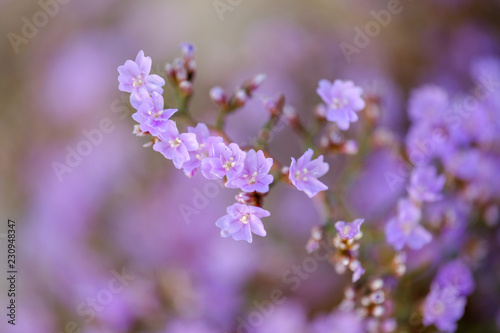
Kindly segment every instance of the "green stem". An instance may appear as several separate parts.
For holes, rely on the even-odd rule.
[[[215,125],[215,128],[220,131],[221,131],[224,129],[225,125],[226,116],[228,113],[226,109],[225,108],[221,108],[218,113]]]

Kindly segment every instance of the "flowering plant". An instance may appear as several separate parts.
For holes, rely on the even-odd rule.
[[[213,87],[208,94],[219,109],[213,125],[196,121],[188,108],[194,92],[193,82],[197,73],[193,44],[181,44],[182,56],[165,67],[167,79],[174,89],[177,101],[164,101],[162,95],[166,81],[151,72],[152,61],[141,50],[134,61],[128,60],[118,68],[119,89],[130,94],[130,103],[136,110],[132,117],[137,122],[132,133],[149,139],[144,147],[151,146],[190,178],[198,172],[207,179],[220,181],[226,189],[239,189],[234,202],[228,202],[227,213],[212,223],[219,228],[221,237],[253,242],[253,234],[266,238],[266,218],[273,213],[273,207],[266,206],[266,197],[279,184],[286,184],[302,192],[319,206],[322,218],[313,229],[306,247],[307,252],[312,253],[325,246],[329,248],[329,260],[340,274],[351,271],[352,278],[336,311],[352,313],[363,329],[370,332],[395,332],[409,311],[397,307],[401,289],[418,274],[420,268],[407,264],[408,258],[429,249],[439,256],[440,267],[425,267],[436,276],[428,289],[428,295],[413,309],[422,319],[419,325],[434,326],[441,331],[453,332],[475,287],[473,272],[482,252],[454,246],[440,247],[440,241],[446,240],[450,234],[463,238],[464,231],[481,234],[498,221],[499,191],[491,190],[490,181],[499,184],[495,172],[499,164],[499,156],[491,147],[498,148],[500,124],[496,121],[500,103],[497,94],[489,94],[477,101],[473,108],[474,116],[464,120],[445,90],[431,84],[412,91],[408,108],[411,126],[404,142],[382,127],[377,126],[378,113],[382,108],[379,96],[364,90],[351,81],[320,79],[317,90],[319,97],[311,125],[307,126],[293,107],[287,104],[283,95],[273,98],[262,98],[264,107],[268,112],[268,118],[253,144],[242,146],[231,139],[226,130],[226,118],[241,109],[250,99],[254,99],[266,76],[260,74],[243,83],[233,94],[227,94],[221,87]],[[391,188],[404,182],[406,188],[382,226],[368,219],[353,215],[342,199],[347,186],[359,170],[370,150],[382,147],[398,156],[407,170],[402,173],[385,173],[384,177]],[[274,128],[282,119],[296,133],[301,142],[303,154],[297,158],[290,156],[291,164],[282,164],[269,148],[269,139]],[[479,81],[483,71],[494,70],[500,76],[499,60],[481,59],[474,64],[473,79]],[[348,166],[335,183],[325,175],[338,170],[331,165],[334,158],[345,154]],[[479,246],[472,237],[469,246]],[[324,332],[317,323],[314,332]],[[461,96],[464,103],[470,96]],[[165,104],[177,106],[166,109]],[[472,158],[478,163],[468,163]]]

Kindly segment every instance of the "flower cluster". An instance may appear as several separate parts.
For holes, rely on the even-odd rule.
[[[366,288],[358,289],[351,287],[346,288],[344,294],[344,298],[339,307],[341,309],[350,311],[354,310],[358,318],[365,320],[366,331],[372,333],[380,332],[389,333],[395,331],[397,325],[395,320],[391,316],[393,305],[388,294],[388,290],[385,286],[384,280],[379,277],[368,282]]]
[[[348,267],[353,272],[352,281],[354,282],[358,281],[365,271],[358,259],[358,251],[360,246],[358,241],[362,238],[361,226],[364,222],[364,219],[359,219],[349,222],[339,221],[335,223],[335,226],[337,233],[333,239],[333,245],[338,251],[334,254],[332,259],[335,265],[336,271],[340,274],[344,273]]]
[[[266,77],[261,74],[247,81],[229,97],[220,87],[213,87],[210,92],[211,99],[220,107],[219,119],[213,128],[201,123],[187,127],[187,132],[180,132],[175,117],[192,121],[185,108],[192,94],[192,85],[196,72],[196,63],[194,57],[194,48],[191,44],[185,43],[181,45],[182,57],[165,66],[167,76],[181,98],[181,109],[165,108],[165,102],[162,96],[165,81],[156,74],[150,74],[152,60],[140,51],[135,61],[127,60],[124,65],[119,67],[119,90],[131,93],[130,101],[136,111],[131,117],[139,124],[134,126],[134,134],[141,136],[151,136],[151,140],[144,146],[150,146],[172,162],[177,169],[182,169],[187,176],[192,177],[198,170],[206,179],[219,179],[223,181],[226,188],[241,190],[236,203],[227,208],[227,214],[219,219],[215,225],[221,229],[221,236],[252,242],[252,233],[265,237],[266,232],[260,219],[271,214],[267,211],[261,208],[263,195],[268,192],[275,178],[271,172],[274,162],[263,150],[255,149],[242,150],[238,144],[228,141],[227,136],[220,132],[224,125],[224,117],[245,104]],[[330,168],[322,155],[313,159],[314,151],[310,148],[298,160],[292,159],[291,166],[283,169],[282,175],[287,175],[290,183],[311,198],[320,192],[329,188],[317,179],[326,174]],[[337,111],[348,116],[350,123],[358,120],[350,114],[364,108],[364,102],[361,98],[361,89],[348,82],[335,81],[331,91],[323,95],[350,102]],[[276,100],[265,100],[265,106],[272,116],[268,126],[273,126],[283,113],[285,105],[283,96]],[[363,272],[361,266],[354,268],[357,262],[353,260],[350,266],[358,278]],[[261,146],[268,138],[268,127],[259,138]],[[338,116],[332,115],[327,117],[338,122],[343,129],[345,123]]]
[[[193,93],[193,82],[196,72],[193,45],[182,44],[182,56],[166,66],[166,75],[175,90],[179,109],[166,107],[162,94],[165,81],[151,73],[151,59],[141,51],[134,62],[130,60],[118,68],[120,90],[131,93],[130,102],[137,111],[132,117],[137,123],[133,132],[139,136],[151,136],[148,144],[168,159],[189,178],[198,173],[207,179],[221,181],[227,189],[237,189],[236,202],[228,205],[225,215],[215,221],[221,236],[252,243],[254,234],[263,237],[267,235],[262,219],[272,214],[263,207],[266,196],[276,184],[287,184],[311,198],[322,210],[324,223],[313,228],[306,249],[311,255],[325,245],[330,252],[326,255],[339,275],[351,270],[352,279],[339,308],[361,320],[366,332],[395,332],[398,324],[394,293],[402,276],[408,271],[418,274],[413,256],[420,256],[424,247],[439,251],[442,246],[466,237],[468,216],[485,227],[494,227],[499,216],[498,201],[500,194],[491,184],[498,184],[495,171],[500,160],[491,147],[498,147],[500,125],[492,121],[494,112],[499,109],[500,99],[487,95],[474,103],[474,116],[468,121],[454,120],[457,112],[447,113],[456,103],[442,87],[427,85],[412,91],[407,111],[411,124],[404,143],[399,144],[398,135],[387,128],[377,127],[382,107],[381,98],[349,81],[320,81],[316,92],[324,102],[314,109],[314,124],[306,125],[292,107],[285,105],[284,95],[263,101],[269,118],[256,137],[256,141],[244,147],[230,140],[225,131],[226,117],[246,104],[266,77],[261,74],[245,82],[230,95],[217,85],[208,93],[219,109],[214,126],[196,122],[189,112],[188,105]],[[372,159],[370,149],[387,149],[398,154],[409,168],[408,181],[403,177],[395,178],[406,186],[403,196],[395,198],[388,207],[397,206],[380,216],[386,241],[379,239],[380,227],[371,222],[363,227],[364,239],[361,227],[366,219],[362,218],[350,222],[340,221],[345,216],[357,216],[344,202],[347,184],[356,178],[356,172]],[[434,325],[441,331],[452,332],[463,313],[467,298],[474,290],[474,282],[468,266],[458,259],[441,267],[423,304],[424,325]],[[277,123],[283,118],[301,139],[303,155],[298,158],[291,157],[291,165],[281,165],[269,149],[269,139]],[[330,167],[327,161],[335,154],[355,155],[355,162],[340,173],[334,186],[325,180]],[[472,72],[473,80],[478,81],[485,71],[496,71],[500,79],[500,62],[491,59],[475,62]],[[482,242],[471,240],[468,248],[453,248],[453,254],[469,260],[481,258]],[[365,251],[360,251],[362,238],[365,243],[374,242],[373,248],[367,248],[375,265],[367,264]],[[359,143],[348,136],[354,132],[360,132]],[[360,120],[364,123],[347,132],[352,124]]]
[[[187,176],[193,176],[198,169],[208,179],[223,179],[227,188],[237,188],[245,192],[265,193],[269,191],[269,186],[275,178],[269,173],[273,164],[273,159],[265,156],[262,150],[243,151],[236,143],[226,143],[222,136],[213,135],[206,124],[200,122],[194,127],[188,127],[185,133],[179,132],[177,123],[170,118],[179,110],[164,108],[164,100],[161,94],[165,81],[156,75],[150,75],[151,65],[151,57],[144,57],[144,52],[140,51],[135,61],[127,60],[125,64],[118,68],[120,85],[118,89],[131,93],[130,101],[137,111],[131,117],[140,124],[135,126],[134,133],[140,136],[150,135],[153,137],[149,144],[166,158],[172,161],[176,169],[182,169]],[[227,208],[227,215],[218,220],[216,224],[221,230],[221,237],[231,236],[236,240],[245,240],[252,242],[251,231],[261,236],[267,235],[259,218],[269,216],[268,212],[259,207],[248,206],[237,203]],[[192,82],[195,74],[194,49],[192,45],[186,43],[181,46],[184,56],[175,60],[173,65],[166,65],[167,75],[177,88],[180,93],[187,97],[191,94]],[[256,88],[263,78],[259,77],[245,85],[248,94]]]
[[[456,322],[462,317],[466,303],[466,297],[472,293],[475,287],[473,278],[469,269],[459,258],[442,266],[438,272],[431,286],[431,291],[425,300],[423,312],[424,312],[424,317],[423,321],[426,326],[433,324],[442,332],[454,332],[457,326]]]
[[[389,220],[386,226],[385,231],[387,241],[398,251],[403,249],[405,245],[412,249],[416,250],[420,249],[432,240],[432,235],[420,224],[422,213],[422,204],[425,202],[433,202],[441,198],[440,194],[444,186],[445,180],[444,175],[438,176],[435,167],[428,165],[422,165],[415,168],[411,175],[410,185],[408,189],[409,198],[398,199],[397,212],[396,216]]]

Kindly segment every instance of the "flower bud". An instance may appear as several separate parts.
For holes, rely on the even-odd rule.
[[[346,154],[349,155],[354,155],[358,153],[358,145],[356,141],[354,140],[348,140],[341,146],[340,150],[341,152]]]
[[[214,87],[210,89],[210,96],[213,102],[220,106],[223,106],[227,104],[227,96],[223,89],[221,87],[217,86]]]
[[[143,132],[140,128],[140,126],[141,125],[138,124],[134,125],[134,128],[132,133],[138,136],[146,136],[147,134],[147,132]]]
[[[236,201],[239,203],[243,204],[247,204],[251,202],[253,200],[250,194],[245,192],[241,192],[235,196]]]
[[[175,74],[175,77],[178,82],[186,81],[188,78],[188,74],[185,68],[181,68],[177,70]]]
[[[262,83],[265,80],[266,76],[265,74],[259,74],[257,75],[245,83],[243,84],[242,88],[246,90],[250,93],[257,89]]]
[[[173,67],[170,63],[167,63],[165,66],[165,71],[167,76],[171,78],[175,78],[175,71]]]
[[[327,109],[325,105],[323,104],[319,104],[315,107],[314,112],[315,116],[320,120],[326,120],[326,115]]]
[[[381,289],[384,285],[384,284],[383,280],[379,278],[374,280],[370,283],[370,288],[372,291],[376,291]]]
[[[245,91],[240,89],[234,95],[234,99],[236,106],[244,106],[248,99],[248,97]]]
[[[185,42],[180,45],[183,58],[186,62],[194,58],[195,50],[195,49],[194,45],[190,43]]]
[[[195,60],[194,59],[190,60],[186,65],[186,68],[189,73],[195,73],[197,68],[197,65]]]
[[[181,94],[185,96],[189,96],[192,95],[193,91],[193,86],[191,82],[186,80],[179,83],[179,90]]]
[[[298,121],[298,116],[296,111],[292,106],[286,105],[283,110],[283,113],[288,122],[292,125],[297,123]]]

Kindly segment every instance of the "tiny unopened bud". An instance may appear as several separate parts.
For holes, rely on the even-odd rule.
[[[320,137],[319,144],[320,148],[323,150],[327,149],[330,145],[330,141],[328,137],[329,136],[323,135]]]
[[[346,267],[347,266],[343,265],[340,261],[336,263],[334,267],[335,267],[336,272],[339,274],[341,274],[345,273],[346,269]]]
[[[167,63],[165,66],[165,71],[167,76],[173,78],[175,77],[175,71],[173,67],[170,63]]]
[[[140,129],[140,125],[138,124],[136,124],[135,126],[134,124],[134,128],[132,133],[138,136],[146,136],[146,133],[144,132]]]
[[[328,137],[332,145],[338,146],[344,143],[344,138],[342,134],[337,130],[332,130],[328,133]]]
[[[312,228],[311,232],[311,236],[306,246],[306,249],[308,253],[312,253],[319,249],[319,241],[322,239],[323,235],[323,229],[317,226]]]
[[[372,291],[376,291],[382,288],[384,284],[383,280],[379,278],[374,280],[370,283],[370,288]]]
[[[288,105],[284,107],[283,113],[286,119],[291,123],[297,122],[298,118],[298,116],[296,111],[292,106],[288,106]]]
[[[244,106],[248,99],[248,97],[245,91],[240,89],[235,93],[234,98],[235,102],[237,106]]]
[[[173,61],[172,66],[174,71],[177,72],[184,68],[184,64],[183,60],[179,58],[175,58]]]
[[[289,168],[288,166],[284,166],[281,170],[281,173],[286,176],[288,176],[289,172]]]
[[[210,89],[210,96],[213,102],[214,101],[216,104],[221,105],[225,105],[227,102],[227,96],[223,89],[221,87],[217,86],[214,87]]]
[[[193,58],[195,53],[195,49],[194,45],[190,43],[185,42],[180,45],[181,49],[182,55],[185,60],[189,60]]]
[[[358,153],[358,145],[356,141],[354,140],[348,140],[342,145],[341,149],[341,153],[342,152],[349,155],[354,155]]]
[[[251,92],[257,89],[262,83],[265,80],[266,76],[265,74],[259,74],[257,75],[248,81],[244,88],[248,89]]]
[[[196,72],[197,66],[196,61],[193,59],[191,59],[186,65],[186,70],[187,68],[188,72],[192,73]]]
[[[237,194],[235,198],[238,203],[244,204],[248,204],[252,199],[250,194],[245,192],[240,192],[242,193]]]
[[[397,265],[395,269],[395,274],[399,277],[404,275],[406,271],[406,265],[402,264],[403,265]]]
[[[318,241],[322,239],[323,235],[323,229],[320,227],[316,226],[312,228],[311,233],[311,238],[312,238]]]
[[[372,315],[375,317],[379,317],[383,315],[385,312],[384,306],[378,305],[374,307],[372,311]]]
[[[178,82],[186,81],[188,78],[188,74],[185,68],[181,68],[176,71],[175,77]]]
[[[319,245],[318,241],[314,240],[315,239],[310,238],[307,243],[305,247],[307,253],[311,254],[312,253],[313,253],[319,249]]]
[[[188,96],[192,95],[193,91],[193,87],[192,83],[186,80],[179,83],[179,90],[184,96]]]
[[[327,109],[325,105],[323,104],[319,104],[315,107],[314,112],[315,116],[320,120],[324,120],[326,119],[326,115]]]
[[[361,305],[366,307],[370,305],[371,302],[369,298],[365,296],[366,297],[362,297],[360,303],[361,301]]]
[[[385,300],[385,295],[384,291],[380,290],[378,290],[370,295],[370,301],[375,304],[382,304]]]
[[[281,95],[275,98],[264,98],[263,101],[264,107],[269,111],[271,115],[278,116],[282,114],[285,102],[284,95]]]
[[[353,271],[354,271],[361,265],[359,261],[357,260],[352,260],[349,265],[350,270]]]

